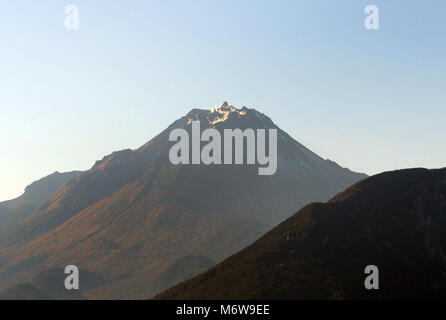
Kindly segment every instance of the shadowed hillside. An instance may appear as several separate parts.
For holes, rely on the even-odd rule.
[[[0,300],[85,300],[83,293],[93,288],[104,285],[107,281],[106,279],[87,270],[79,270],[79,281],[80,283],[79,290],[67,290],[64,283],[67,276],[62,268],[55,268],[46,270],[37,275],[30,283],[21,284],[0,293]]]
[[[213,261],[206,257],[201,255],[197,256],[186,256],[181,258],[174,263],[165,270],[154,282],[154,290],[160,292],[161,292],[179,283],[189,279],[205,271],[216,264]]]
[[[0,300],[49,300],[50,297],[33,285],[28,283],[26,284],[22,284],[15,287],[7,290],[3,292],[0,292]]]
[[[236,219],[230,221],[222,226],[211,235],[198,245],[194,252],[196,254],[201,254],[211,259],[215,262],[218,263],[230,255],[243,249],[259,238],[273,227],[271,226],[260,222],[254,219]]]
[[[360,182],[325,203],[315,203],[308,205],[247,248],[232,256],[203,274],[170,289],[155,298],[160,299],[361,299],[446,298],[446,170],[411,169],[382,173]],[[376,265],[379,269],[379,290],[365,290],[364,285],[364,270],[367,265]]]

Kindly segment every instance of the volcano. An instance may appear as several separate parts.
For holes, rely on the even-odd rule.
[[[93,167],[73,179],[26,219],[0,236],[0,290],[26,282],[45,270],[73,265],[91,271],[107,280],[103,286],[97,286],[83,293],[87,298],[111,299],[116,298],[148,298],[157,293],[153,286],[154,281],[179,259],[188,255],[212,255],[211,260],[216,263],[249,245],[269,229],[290,216],[298,209],[312,201],[325,201],[352,184],[367,176],[342,167],[332,161],[323,159],[305,147],[275,125],[270,118],[254,109],[240,108],[226,103],[210,110],[194,109],[173,123],[164,131],[136,150],[129,149],[115,152],[96,162]],[[169,160],[169,150],[175,142],[169,141],[169,133],[180,127],[191,134],[192,121],[200,121],[201,128],[230,129],[277,129],[277,169],[274,175],[259,175],[257,165],[172,165]]]

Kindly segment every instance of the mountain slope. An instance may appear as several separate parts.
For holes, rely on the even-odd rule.
[[[437,170],[411,169],[379,174],[358,183],[327,202],[310,204],[285,221],[247,248],[206,272],[159,295],[158,299],[336,299],[340,298],[355,299],[446,298],[446,169]],[[379,269],[379,290],[365,290],[364,285],[364,270],[367,265],[376,265]]]
[[[154,282],[154,291],[161,292],[179,283],[189,279],[205,271],[216,264],[213,261],[206,257],[201,255],[195,256],[186,256],[179,259],[165,270]]]
[[[26,283],[28,284],[22,284],[10,289],[3,291],[5,292],[0,292],[0,300],[48,300],[51,298],[32,284]]]
[[[79,279],[81,279],[82,283],[78,290],[67,290],[65,287],[65,280],[67,276],[62,268],[51,268],[53,269],[46,270],[37,275],[30,283],[21,284],[0,293],[0,300],[84,300],[85,298],[82,294],[92,288],[105,284],[107,280],[102,277],[87,270],[79,270]]]
[[[43,270],[73,264],[116,280],[86,293],[88,298],[145,298],[154,294],[151,285],[161,273],[182,256],[202,254],[199,249],[201,244],[206,243],[206,248],[214,248],[215,255],[221,258],[258,238],[258,224],[275,225],[309,202],[327,200],[341,190],[359,180],[364,179],[365,175],[352,172],[317,156],[277,127],[269,118],[255,110],[246,108],[238,109],[224,103],[220,108],[209,110],[195,109],[172,124],[164,131],[137,150],[123,150],[105,157],[68,184],[28,218],[0,237],[0,288],[6,288],[31,278]],[[182,128],[191,132],[191,120],[200,120],[202,129],[213,127],[220,131],[226,128],[278,128],[278,169],[275,175],[259,177],[257,165],[172,165],[169,161],[169,150],[174,143],[169,141],[169,134],[173,129]],[[219,239],[216,235],[224,226],[245,219],[252,219],[258,221],[244,239],[230,238],[231,232],[226,234],[225,241],[232,249],[207,242],[210,238]]]
[[[64,272],[64,269],[58,268],[51,268],[53,269],[46,270],[37,275],[31,282],[34,286],[46,294],[52,299],[57,300],[84,300],[83,293],[93,288],[104,285],[107,281],[102,277],[87,270],[79,269],[79,277],[81,285],[79,286],[79,290],[67,290],[64,284],[67,276]]]
[[[26,188],[24,194],[15,199],[3,202],[0,203],[0,233],[10,228],[28,217],[31,213],[37,209],[52,195],[64,186],[69,181],[79,175],[80,171],[74,171],[72,172],[61,173],[56,172],[33,183]]]
[[[198,245],[195,250],[194,254],[202,254],[207,257],[218,263],[235,252],[237,252],[246,247],[259,238],[273,227],[272,226],[262,223],[254,219],[248,219],[235,219],[225,224],[215,231],[211,236],[206,238],[203,242]]]

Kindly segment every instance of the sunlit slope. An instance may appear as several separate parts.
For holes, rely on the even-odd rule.
[[[153,294],[152,282],[173,263],[183,256],[200,254],[201,244],[208,252],[213,240],[224,239],[224,242],[215,243],[215,256],[221,259],[260,237],[259,226],[273,226],[289,216],[299,208],[312,201],[327,200],[339,191],[365,177],[319,157],[304,147],[281,130],[267,117],[253,109],[237,109],[225,104],[214,111],[194,109],[139,149],[115,152],[99,161],[89,170],[83,173],[56,194],[31,216],[8,233],[0,237],[0,290],[28,280],[40,272],[50,268],[73,264],[110,279],[108,283],[85,293],[88,298],[147,298]],[[278,168],[274,176],[258,176],[258,165],[171,165],[168,156],[172,144],[167,137],[173,128],[191,129],[191,120],[200,120],[202,129],[212,126],[219,130],[226,128],[278,128]],[[237,221],[252,221],[252,231],[246,223],[239,226]],[[239,238],[241,234],[238,230],[247,230],[246,237]],[[223,226],[233,225],[232,230]]]

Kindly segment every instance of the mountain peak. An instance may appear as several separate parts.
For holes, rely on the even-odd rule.
[[[232,114],[239,117],[246,115],[246,110],[236,109],[233,105],[229,104],[225,101],[222,106],[215,107],[210,110],[210,114],[206,117],[211,125],[215,124],[219,122],[223,122],[227,120]]]
[[[229,103],[225,101],[222,105],[216,105],[208,109],[194,109],[190,111],[186,117],[186,124],[189,125],[193,121],[205,121],[211,126],[221,122],[224,122],[232,118],[241,118],[246,115],[248,111],[258,112],[253,109],[249,109],[244,106],[242,108],[238,108]]]

